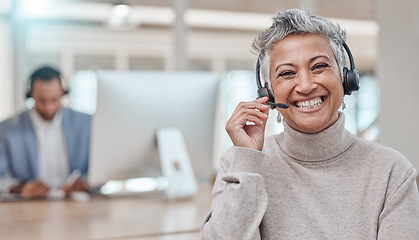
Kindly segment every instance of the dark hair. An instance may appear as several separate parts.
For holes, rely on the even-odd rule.
[[[62,85],[61,78],[62,80],[61,73],[57,70],[49,66],[45,66],[35,70],[30,76],[29,79],[29,89],[25,97],[30,98],[32,93],[32,89],[35,81],[41,81],[48,82],[57,79],[59,80],[61,85]]]

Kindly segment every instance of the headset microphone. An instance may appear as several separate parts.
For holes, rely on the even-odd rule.
[[[257,94],[258,92],[258,98],[268,97],[268,101],[264,104],[270,105],[271,109],[280,108],[286,109],[289,108],[289,105],[284,103],[275,103],[274,96],[270,89],[269,90],[268,84],[269,83],[265,82],[265,86],[263,88],[262,86],[260,78],[260,56],[257,61],[256,68],[256,81],[258,89]]]
[[[289,105],[284,103],[279,103],[267,102],[264,104],[270,105],[272,109],[273,108],[281,108],[285,109],[289,108]]]

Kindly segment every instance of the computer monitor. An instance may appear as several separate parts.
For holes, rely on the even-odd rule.
[[[89,186],[98,187],[112,180],[123,180],[135,178],[158,178],[166,175],[173,175],[173,171],[179,171],[179,167],[188,168],[188,163],[183,160],[185,147],[191,163],[192,170],[183,169],[187,172],[193,171],[196,178],[205,180],[210,179],[213,173],[212,163],[215,113],[217,98],[219,77],[215,74],[203,72],[185,72],[97,71],[97,104],[96,111],[93,116],[92,125],[91,147],[88,180]],[[177,179],[168,179],[169,183],[175,181],[180,185],[189,183],[181,183],[186,179],[178,176]],[[166,161],[171,158],[179,158],[170,163]],[[169,173],[165,172],[164,167],[169,167]]]

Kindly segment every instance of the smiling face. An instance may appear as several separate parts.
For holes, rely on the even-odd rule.
[[[343,100],[344,93],[338,65],[330,45],[328,38],[314,34],[296,34],[288,36],[275,44],[270,53],[270,76],[276,102],[285,103],[289,105],[289,109],[279,109],[288,125],[298,131],[306,133],[314,133],[322,131],[338,120],[338,110]]]

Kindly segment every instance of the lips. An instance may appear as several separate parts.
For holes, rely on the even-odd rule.
[[[318,97],[316,98],[304,101],[298,101],[294,104],[297,108],[302,109],[313,109],[319,107],[324,101],[324,97]]]

